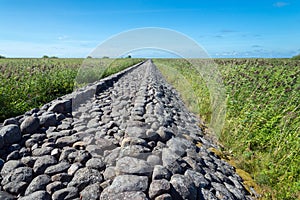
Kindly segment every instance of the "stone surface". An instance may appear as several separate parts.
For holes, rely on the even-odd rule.
[[[3,125],[4,126],[12,124],[20,126],[18,125],[20,125],[19,121],[15,118],[11,118],[4,120]]]
[[[41,157],[40,157],[36,160],[34,164],[33,169],[35,173],[40,174],[44,173],[44,172],[46,169],[48,167],[57,163],[57,162],[56,158],[50,155],[46,155]]]
[[[49,175],[51,176],[55,174],[66,172],[67,172],[68,168],[69,170],[70,164],[66,162],[61,162],[59,163],[58,164],[47,167],[44,173]]]
[[[164,128],[160,128],[157,132],[159,136],[160,141],[165,142],[172,138],[173,134],[171,131]]]
[[[18,200],[51,200],[51,196],[45,191],[44,191],[40,190],[42,191],[37,191],[32,193],[27,196],[21,198]]]
[[[191,142],[184,138],[178,137],[174,137],[167,141],[167,145],[173,152],[182,157],[183,156],[186,154],[186,150],[189,149],[193,148],[196,149],[196,148],[195,144],[194,147]]]
[[[77,196],[78,198],[78,189],[75,187],[68,187],[57,191],[53,193],[52,198],[54,200],[72,200],[76,198]]]
[[[50,183],[46,186],[46,190],[49,194],[53,194],[54,192],[59,190],[62,189],[63,189],[64,185],[63,186],[62,182],[58,181],[53,181],[55,182]]]
[[[207,188],[209,185],[209,183],[201,173],[188,169],[188,171],[187,169],[184,175],[189,179],[194,182],[195,186],[198,188]]]
[[[112,199],[112,197],[116,194],[124,192],[140,191],[144,192],[147,190],[148,186],[148,177],[144,176],[126,175],[120,175],[115,178],[113,182],[109,187],[105,188],[103,192],[101,194],[101,198],[99,199]]]
[[[25,182],[17,182],[13,181],[11,182],[10,182],[3,186],[3,189],[8,192],[12,194],[17,194],[24,193],[25,189],[26,189],[27,183]]]
[[[71,102],[70,100],[59,100],[61,101],[54,102],[48,109],[48,111],[56,112],[57,113],[61,113],[65,114],[71,112],[72,107]]]
[[[50,114],[46,114],[39,117],[40,125],[41,126],[48,128],[50,126],[55,126],[57,123],[56,115],[54,114],[48,113]]]
[[[172,196],[169,194],[163,194],[155,198],[155,200],[172,200]]]
[[[11,161],[7,161],[6,164],[5,162],[1,170],[1,176],[4,177],[10,173],[10,172],[19,167],[25,166],[24,165],[21,161],[17,160],[9,160]]]
[[[104,159],[98,158],[92,158],[86,162],[86,167],[96,169],[100,171],[104,170],[105,168],[105,164],[103,160]]]
[[[122,147],[133,145],[138,145],[147,146],[147,142],[143,139],[136,137],[127,137],[123,139],[121,144],[121,148]]]
[[[82,200],[98,200],[100,197],[100,195],[102,191],[102,189],[99,183],[95,183],[95,184],[90,185],[86,187],[80,192],[80,196]]]
[[[180,165],[181,157],[173,152],[173,151],[168,148],[164,148],[162,151],[162,162],[164,167],[168,169],[168,170],[174,174],[179,173],[179,174],[183,172],[182,166]]]
[[[32,168],[28,167],[20,167],[18,168],[17,168],[11,172],[10,182],[11,181],[20,182],[24,182],[28,183],[32,181],[33,177],[33,172]]]
[[[102,196],[101,194],[100,200],[121,200],[125,199],[144,200],[148,200],[145,193],[138,191],[132,191],[128,192],[124,192],[113,194],[102,193],[104,194]]]
[[[74,175],[78,169],[82,168],[83,165],[80,163],[73,163],[70,167],[67,172],[69,175]]]
[[[15,143],[20,141],[22,137],[21,132],[21,131],[18,125],[11,124],[6,126],[5,126],[0,129],[0,134],[3,139],[0,139],[0,145],[2,145],[2,148],[4,144],[8,144],[7,145]]]
[[[160,165],[158,165],[154,166],[154,168],[152,178],[154,180],[161,179],[165,179],[170,180],[171,174],[168,169],[167,169],[164,167]]]
[[[38,176],[32,180],[30,184],[28,186],[25,192],[25,195],[28,195],[36,191],[40,190],[44,190],[46,189],[46,185],[51,181],[50,177],[47,175],[40,175]]]
[[[66,146],[71,146],[76,142],[80,140],[80,139],[75,137],[69,136],[63,136],[65,137],[61,137],[56,140],[56,145],[61,148],[62,148]]]
[[[211,183],[214,188],[215,188],[217,192],[216,193],[216,197],[220,199],[223,198],[233,199],[235,198],[228,190],[225,186],[219,183],[211,182],[213,183]]]
[[[151,176],[153,169],[153,168],[149,163],[144,160],[139,159],[131,157],[123,157],[117,161],[116,168],[117,175],[118,174],[127,174],[138,175],[145,176],[143,175],[150,176]]]
[[[162,164],[162,162],[160,156],[154,155],[149,155],[147,158],[147,162],[151,165],[153,166]]]
[[[75,173],[73,178],[71,182],[68,185],[68,187],[75,187],[79,189],[80,191],[90,184],[99,183],[103,182],[103,177],[101,173],[97,170],[88,168],[81,168]]]
[[[105,180],[112,179],[116,176],[115,167],[107,167],[104,172],[103,175]]]
[[[40,123],[39,118],[30,116],[26,118],[25,119],[21,124],[20,127],[22,133],[25,134],[27,133],[30,134],[34,133],[39,127]]]
[[[170,185],[169,181],[165,179],[160,179],[162,180],[153,180],[150,185],[149,190],[149,196],[152,200],[153,199],[158,196],[165,193],[169,193],[170,191]]]
[[[196,200],[197,198],[197,190],[193,182],[188,178],[182,175],[178,174],[174,174],[171,178],[170,182],[172,186],[172,188],[171,193],[172,197],[180,197],[183,199]]]
[[[2,149],[3,148],[5,143],[4,140],[3,136],[0,134],[0,149]],[[0,129],[0,131],[1,131],[1,130]]]
[[[66,173],[62,173],[54,175],[51,177],[51,181],[55,181],[66,182],[70,182],[72,180],[72,176]]]
[[[16,198],[16,197],[4,191],[0,191],[0,199],[3,200],[15,200]]]
[[[32,151],[32,155],[34,156],[38,156],[49,155],[53,149],[53,147],[44,147],[42,148],[37,148]]]

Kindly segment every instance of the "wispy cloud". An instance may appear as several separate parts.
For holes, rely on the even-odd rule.
[[[223,29],[219,32],[224,33],[232,33],[237,32],[237,31],[229,29]]]
[[[255,48],[261,48],[263,46],[259,45],[253,45],[250,47]]]
[[[60,40],[64,40],[69,39],[69,36],[63,35],[60,36],[59,35],[57,39]]]
[[[215,35],[216,38],[223,38],[223,35]]]
[[[83,40],[73,39],[69,36],[65,35],[60,35],[62,36],[57,37],[57,41],[58,39],[59,43],[64,44],[62,43],[67,44],[71,44],[78,45],[84,47],[90,47],[95,48],[99,43],[99,41],[93,40]]]
[[[273,4],[273,6],[279,8],[284,7],[289,5],[291,3],[285,2],[277,2]]]
[[[238,31],[230,29],[221,29],[220,31],[216,32],[212,35],[210,36],[214,38],[219,38],[219,39],[227,37],[231,35],[231,33],[237,33]]]
[[[238,53],[237,51],[228,51],[226,52],[219,52],[215,54],[217,57],[233,57],[239,54]]]

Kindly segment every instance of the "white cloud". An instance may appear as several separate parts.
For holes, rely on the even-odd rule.
[[[97,46],[98,44],[99,46],[99,41],[93,40],[79,40],[73,39],[69,36],[65,35],[62,35],[58,37],[56,41],[57,41],[58,39],[59,43],[67,45],[78,45],[84,47],[96,48]]]
[[[287,2],[277,2],[272,5],[279,8],[287,6],[290,4]]]
[[[64,40],[69,39],[69,36],[63,35],[61,36],[60,36],[56,39],[60,40]]]

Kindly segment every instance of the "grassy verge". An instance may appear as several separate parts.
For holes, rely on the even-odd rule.
[[[79,70],[78,71],[75,81],[75,86],[77,87],[81,87],[86,84],[95,82],[96,81],[115,73],[120,71],[128,67],[138,63],[144,60],[145,59],[131,58],[122,58],[112,59],[106,58],[100,59],[94,58],[90,58],[84,60]]]
[[[78,78],[87,78],[80,81],[80,86],[95,81],[112,74],[115,73],[141,61],[141,59],[90,59],[94,62],[87,61],[88,59],[45,59],[0,59],[0,122],[7,118],[19,115],[35,107],[39,107],[44,104],[56,98],[71,92],[74,90],[74,86],[78,83]],[[106,63],[105,67],[97,71],[84,71],[84,63],[89,63],[91,68],[95,64],[95,60],[99,63]]]
[[[235,160],[236,167],[250,173],[254,179],[261,187],[262,199],[300,199],[300,166],[300,127],[300,72],[299,61],[284,59],[219,59],[215,61],[222,76],[228,98],[227,99],[227,110],[225,123],[221,134],[219,140],[222,144],[226,153],[232,155]],[[183,60],[173,59],[156,59],[155,63],[166,77],[182,95],[184,99],[192,110],[197,113],[208,123],[211,116],[210,93],[204,81],[193,67],[187,62]],[[193,102],[188,100],[193,98]]]

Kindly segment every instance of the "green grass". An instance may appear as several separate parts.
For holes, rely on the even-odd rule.
[[[4,58],[0,60],[0,122],[8,118],[23,114],[25,112],[35,107],[39,107],[44,104],[56,98],[71,92],[74,90],[74,87],[82,86],[88,83],[90,83],[117,72],[141,61],[141,59],[93,59],[92,63],[89,59],[25,59],[8,59]],[[107,63],[96,70],[96,63],[101,63]],[[89,63],[89,70],[94,70],[92,71],[85,70],[86,63]]]
[[[104,58],[100,59],[94,58],[89,58],[84,60],[79,70],[78,71],[77,76],[75,80],[75,85],[76,87],[80,87],[86,84],[91,83],[92,83],[105,77],[120,71],[128,67],[138,63],[142,61],[144,59],[130,58],[120,58],[114,59]]]
[[[226,105],[227,109],[225,123],[219,138],[219,142],[223,145],[225,151],[233,156],[238,167],[250,173],[254,179],[261,187],[263,196],[262,199],[296,199],[300,197],[300,154],[300,107],[300,70],[300,61],[285,59],[218,59],[214,61],[217,65],[226,89],[227,101]],[[212,98],[205,79],[201,78],[201,74],[186,61],[175,59],[156,59],[155,63],[167,78],[181,94],[186,102],[193,111],[197,113],[209,124],[212,113],[211,98]]]
[[[73,89],[73,81],[77,73],[77,69],[81,66],[82,59],[0,59],[0,68],[1,72],[0,77],[0,121],[3,121],[4,119],[22,114],[34,107],[37,107],[49,101],[72,91]]]

